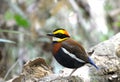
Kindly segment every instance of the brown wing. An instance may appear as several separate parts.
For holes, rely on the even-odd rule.
[[[88,55],[87,55],[85,50],[80,44],[75,41],[71,39],[68,39],[62,42],[62,47],[66,49],[68,51],[73,54],[78,58],[86,62],[90,62],[88,60]]]

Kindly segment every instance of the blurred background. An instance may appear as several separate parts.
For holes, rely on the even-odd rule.
[[[54,72],[57,73],[59,68],[58,64],[54,64],[57,62],[53,59],[53,57],[51,53],[51,38],[46,36],[46,34],[53,31],[54,29],[59,28],[63,28],[69,31],[71,37],[83,45],[87,51],[90,47],[91,47],[103,41],[108,39],[120,31],[120,0],[68,0],[0,0],[0,79],[9,79],[15,76],[20,74],[22,71],[23,65],[28,61],[34,59],[38,57],[41,57],[45,59],[48,65],[52,67]]]

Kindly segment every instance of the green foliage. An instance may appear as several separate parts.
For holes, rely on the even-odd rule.
[[[105,10],[108,11],[112,10],[113,8],[111,4],[108,2],[110,1],[106,2],[106,3],[104,7]]]
[[[6,12],[4,16],[5,20],[7,21],[13,19],[14,15],[15,14],[11,11],[10,10],[6,11]]]
[[[109,30],[109,33],[105,35],[104,34],[100,34],[100,39],[99,37],[100,41],[104,41],[108,39],[112,36],[114,35],[114,31],[113,30]]]
[[[20,26],[27,28],[31,25],[30,24],[28,20],[17,14],[13,16],[15,17],[14,18],[17,24]]]
[[[115,22],[114,25],[118,27],[120,27],[120,22],[118,21],[119,22]]]
[[[100,41],[104,41],[108,39],[107,35],[100,35]]]
[[[120,16],[119,14],[116,18],[116,20],[118,21],[114,22],[114,26],[119,27],[120,29]]]
[[[111,5],[107,5],[103,8],[105,8],[105,10],[110,11],[108,10],[112,10],[112,6]]]
[[[22,16],[18,14],[13,13],[11,10],[10,10],[6,11],[6,12],[4,16],[5,20],[7,21],[12,20],[12,19],[16,21],[16,24],[25,28],[28,28],[30,26],[30,22],[27,20],[29,19],[27,19]]]

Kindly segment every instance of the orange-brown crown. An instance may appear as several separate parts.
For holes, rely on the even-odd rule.
[[[68,36],[69,36],[69,33],[64,29],[60,28],[55,30],[54,29],[53,34],[62,34]]]

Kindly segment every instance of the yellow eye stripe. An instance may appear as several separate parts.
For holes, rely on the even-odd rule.
[[[64,39],[59,39],[58,42],[61,42],[67,39],[68,38],[62,38]]]
[[[63,30],[58,30],[52,33],[54,34],[58,34],[59,33],[64,34],[66,32]]]

